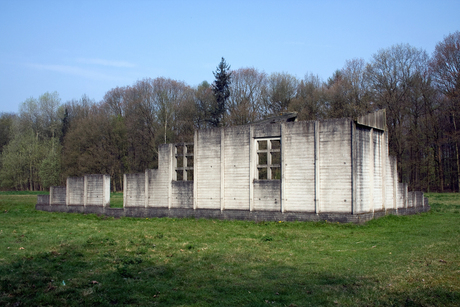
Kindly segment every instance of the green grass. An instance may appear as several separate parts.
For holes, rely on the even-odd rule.
[[[123,193],[121,192],[117,192],[113,193],[112,191],[110,201],[110,207],[113,208],[123,208]]]
[[[371,221],[364,225],[301,222],[285,223],[274,222],[260,223],[237,221],[156,218],[152,219],[121,218],[116,219],[91,215],[41,212],[34,210],[36,195],[28,193],[19,194],[1,192],[0,197],[0,306],[112,306],[117,305],[148,306],[460,306],[460,194],[428,194],[432,208],[431,212],[410,216],[391,216]]]

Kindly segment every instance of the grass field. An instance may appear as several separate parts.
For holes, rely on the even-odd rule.
[[[157,218],[149,219],[124,218],[118,219],[78,214],[40,212],[34,210],[37,193],[20,193],[0,192],[0,306],[235,306],[460,306],[460,194],[428,194],[432,208],[431,212],[410,216],[389,216],[360,225],[304,222],[284,223]],[[115,194],[112,204],[118,207],[123,194]]]

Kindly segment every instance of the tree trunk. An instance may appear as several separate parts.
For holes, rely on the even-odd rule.
[[[438,146],[438,155],[439,173],[440,184],[441,192],[445,191],[444,190],[444,177],[442,161],[442,155],[441,146]]]
[[[460,192],[460,166],[459,153],[458,144],[457,129],[455,117],[454,113],[453,116],[454,131],[455,139],[456,156],[457,172],[457,192]]]

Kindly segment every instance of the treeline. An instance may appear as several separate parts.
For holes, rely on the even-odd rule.
[[[298,112],[298,120],[310,120],[345,117],[353,117],[380,109],[386,108],[389,133],[390,154],[397,156],[399,177],[410,184],[411,189],[429,191],[459,191],[460,166],[459,162],[460,72],[460,32],[456,31],[438,43],[431,58],[424,50],[405,44],[379,50],[368,63],[361,59],[350,60],[325,81],[313,74],[307,74],[302,80],[285,72],[268,74],[253,68],[241,68],[232,71],[223,58],[214,73],[215,79],[212,85],[205,81],[193,88],[183,82],[164,78],[143,79],[130,86],[113,88],[106,93],[102,101],[97,102],[85,96],[62,104],[57,93],[46,93],[37,99],[31,98],[22,103],[18,114],[0,114],[0,141],[1,159],[0,182],[3,189],[43,190],[52,185],[63,184],[68,176],[78,176],[95,173],[109,174],[112,179],[111,187],[115,190],[122,190],[123,173],[142,172],[146,169],[158,167],[158,145],[166,143],[193,142],[194,130],[222,126],[242,125],[283,112]]]

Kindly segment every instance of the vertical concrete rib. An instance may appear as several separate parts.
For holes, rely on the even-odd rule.
[[[221,128],[220,143],[220,181],[221,185],[220,186],[220,199],[221,211],[223,211],[225,207],[225,196],[224,198],[225,192],[225,187],[224,183],[225,179],[225,128]]]
[[[168,144],[169,150],[169,169],[168,188],[168,209],[171,209],[172,203],[172,182],[174,177],[173,175],[174,169],[175,155],[174,157],[175,152],[175,148],[173,144]]]
[[[386,166],[386,157],[385,153],[386,147],[385,137],[385,133],[384,131],[381,135],[381,145],[380,158],[380,162],[382,169],[381,175],[382,189],[382,201],[384,210],[388,209],[387,208],[386,199],[386,171],[387,173]]]
[[[144,203],[144,207],[146,208],[148,207],[149,197],[150,199],[149,192],[149,173],[147,168],[145,171],[144,179],[145,181],[145,186],[144,184],[145,189],[144,196],[145,194]]]
[[[352,175],[351,173],[352,181],[352,199],[351,206],[352,206],[351,210],[352,214],[357,214],[357,181],[358,177],[357,172],[357,145],[358,139],[357,141],[356,123],[353,121],[351,121],[351,126],[352,124],[351,131],[351,156],[352,156],[351,160],[352,166],[351,164],[351,169]]]
[[[393,169],[392,173],[393,189],[393,209],[396,209],[396,212],[398,212],[397,199],[397,195],[398,195],[397,191],[398,185],[397,166],[396,159],[392,158],[390,165],[391,165]]]
[[[255,146],[254,133],[254,128],[251,124],[250,129],[249,151],[249,153],[250,173],[249,180],[249,205],[250,211],[253,211],[254,203],[254,181],[256,169],[255,168],[255,162],[256,164],[255,155],[256,150]]]
[[[369,145],[369,154],[370,164],[369,171],[370,191],[370,205],[371,211],[374,215],[375,208],[374,199],[374,161],[375,157],[374,152],[374,145],[373,134],[374,130],[372,127],[370,130],[369,136],[370,140]]]
[[[84,206],[85,208],[87,204],[88,194],[88,182],[86,174],[84,177]]]
[[[319,135],[320,123],[319,121],[315,121],[314,131],[315,137],[314,135],[315,157],[315,213],[318,214],[320,213],[320,202],[321,198],[320,187],[321,187],[320,182],[320,147],[319,145],[320,139]]]
[[[125,173],[123,176],[123,208],[125,208],[127,204],[127,177]],[[87,187],[86,180],[86,175],[85,178],[85,203],[86,201],[87,196],[86,189],[86,185]]]
[[[197,181],[196,177],[197,167],[197,155],[198,149],[197,151],[198,145],[198,135],[196,130],[194,133],[194,153],[193,157],[194,161],[194,170],[193,172],[194,176],[193,181],[194,179],[193,188],[193,209],[196,210],[197,206],[197,197],[198,199],[197,190]]]
[[[67,177],[66,182],[66,206],[68,206],[70,202],[70,192],[69,188],[70,184],[69,181],[69,177]]]
[[[285,151],[283,146],[285,143],[285,123],[281,123],[280,128],[281,135],[280,144],[281,157],[279,158],[281,159],[280,164],[281,177],[280,198],[280,209],[282,213],[284,213],[286,208],[285,207],[284,196],[285,198],[285,181],[284,160],[284,151]]]

